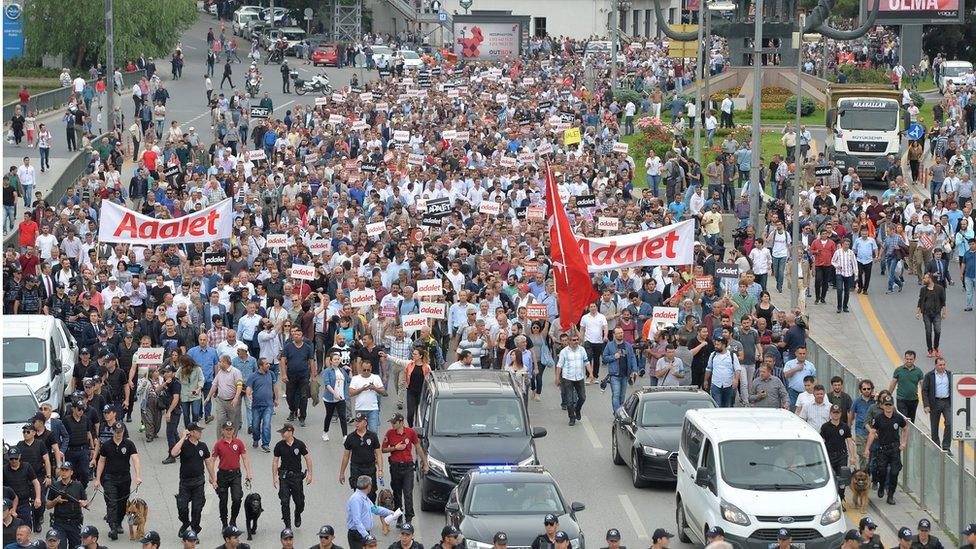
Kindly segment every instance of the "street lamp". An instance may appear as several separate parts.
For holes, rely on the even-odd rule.
[[[763,0],[755,0],[753,58],[754,71],[753,84],[752,117],[751,125],[752,135],[750,178],[750,216],[751,224],[756,231],[760,230],[760,206],[762,191],[760,184],[761,156],[761,115],[762,61],[762,38]]]

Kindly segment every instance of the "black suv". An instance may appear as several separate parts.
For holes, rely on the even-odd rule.
[[[554,514],[559,520],[559,528],[568,534],[572,549],[584,549],[584,536],[576,516],[577,512],[584,510],[585,506],[577,501],[567,504],[554,478],[541,466],[482,466],[468,472],[453,490],[445,508],[447,523],[458,527],[464,539],[465,549],[491,549],[494,533],[504,531],[508,536],[508,546],[512,548],[527,548],[538,535],[544,532],[545,515]]]
[[[452,489],[468,471],[481,465],[532,465],[539,464],[534,439],[546,436],[547,430],[530,426],[527,409],[511,374],[507,372],[486,370],[434,371],[425,383],[419,406],[415,428],[429,460],[429,472],[425,474],[418,468],[418,481],[421,491],[421,508],[425,511],[439,510],[445,503]]]
[[[677,452],[684,415],[687,410],[716,407],[709,394],[693,386],[648,386],[634,392],[625,401],[613,418],[611,442],[611,456],[614,464],[630,466],[633,485],[641,488],[651,481],[675,481],[677,470]]]

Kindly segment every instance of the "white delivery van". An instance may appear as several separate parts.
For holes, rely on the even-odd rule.
[[[945,61],[941,63],[938,70],[939,80],[939,89],[941,93],[945,94],[951,83],[953,88],[957,90],[966,84],[967,75],[973,72],[973,64],[967,61],[962,61],[954,60],[952,61]]]
[[[2,319],[3,374],[4,382],[15,382],[27,385],[40,403],[50,403],[56,411],[60,411],[68,393],[72,390],[72,376],[77,357],[77,344],[64,323],[55,317],[43,315],[4,315]]]
[[[726,540],[737,548],[767,549],[770,544],[776,542],[778,529],[786,528],[791,531],[793,544],[806,549],[833,549],[841,544],[847,525],[824,443],[818,432],[794,414],[781,409],[717,408],[690,410],[685,415],[677,459],[676,516],[678,538],[684,542],[705,543],[705,532],[712,527],[724,528]]]

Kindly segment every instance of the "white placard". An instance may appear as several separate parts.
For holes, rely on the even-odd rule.
[[[528,207],[526,210],[526,220],[536,222],[545,221],[545,207]]]
[[[408,164],[417,166],[421,166],[424,164],[425,158],[424,154],[411,153],[408,158]]]
[[[400,142],[408,142],[410,139],[410,132],[407,130],[395,130],[394,133],[394,140]]]
[[[361,94],[360,93],[359,97],[361,101],[366,102],[372,102],[373,100],[373,94],[370,92],[365,92]]]
[[[291,268],[291,277],[296,279],[305,280],[314,280],[316,271],[314,266],[308,265],[302,265],[294,264]]]
[[[330,114],[328,122],[330,124],[337,125],[345,123],[345,118],[339,114]]]
[[[614,231],[618,230],[619,224],[619,218],[613,217],[606,217],[602,216],[598,218],[598,229],[604,231]]]
[[[258,160],[263,160],[267,158],[265,151],[262,149],[253,150],[248,152],[248,156],[249,160],[253,161]]]
[[[389,111],[389,104],[386,102],[379,102],[375,104],[375,108],[379,111]]]
[[[332,101],[334,102],[341,103],[345,102],[346,99],[344,95],[338,92],[334,92],[331,96]]]
[[[460,94],[458,90],[454,89],[447,91],[447,97],[450,98],[458,98]]]
[[[495,95],[495,101],[498,103],[507,103],[509,98],[508,94],[499,93]]]
[[[454,130],[444,130],[441,135],[443,139],[450,141],[456,139],[458,131]]]
[[[417,280],[417,288],[415,293],[418,297],[435,296],[443,295],[443,286],[441,278],[434,278],[432,279]]]
[[[468,131],[464,131],[458,130],[455,139],[461,141],[465,141],[469,140],[470,136],[470,132]]]
[[[138,365],[155,366],[161,365],[164,359],[165,349],[162,347],[155,347],[145,348],[139,347],[133,358],[133,363]]]
[[[371,237],[380,235],[386,231],[386,225],[385,221],[379,221],[375,222],[366,224],[367,235]]]
[[[624,142],[614,142],[612,151],[616,153],[620,153],[629,154],[629,144]]]
[[[318,106],[323,106],[328,104],[328,98],[326,97],[316,97],[315,100],[315,105]]]
[[[515,158],[507,156],[502,156],[499,160],[499,165],[503,167],[515,167],[517,163]]]
[[[350,307],[359,308],[369,307],[376,304],[376,298],[375,291],[371,289],[366,289],[364,290],[352,290],[350,293]]]
[[[483,200],[479,206],[479,213],[486,214],[494,216],[499,216],[501,209],[501,204],[492,200]]]
[[[446,318],[447,305],[446,303],[426,302],[419,302],[419,314],[427,318],[438,320]]]
[[[318,255],[325,252],[329,251],[331,248],[331,241],[324,239],[314,239],[307,244],[312,255]]]
[[[534,153],[530,152],[523,152],[518,154],[518,160],[524,164],[529,164],[534,163],[536,159]]]
[[[427,326],[427,317],[420,314],[412,314],[408,315],[401,316],[401,323],[403,330],[406,334],[410,334]]]
[[[267,235],[266,243],[267,247],[272,248],[278,248],[287,246],[288,235],[284,233],[276,233]]]
[[[538,147],[536,151],[539,155],[551,154],[553,151],[553,146],[549,143],[545,143]]]
[[[367,129],[368,125],[366,121],[361,119],[358,119],[352,123],[351,128],[356,131],[363,131]]]
[[[419,198],[415,200],[416,210],[419,212],[425,212],[427,209],[427,201],[428,200]]]
[[[670,326],[676,326],[679,312],[678,307],[654,307],[652,311],[652,315],[651,334],[655,334],[661,327]]]

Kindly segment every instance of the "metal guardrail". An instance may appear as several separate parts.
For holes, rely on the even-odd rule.
[[[957,450],[958,443],[953,443],[954,456],[950,457],[924,432],[917,425],[908,422],[908,444],[902,455],[903,466],[899,487],[920,506],[931,514],[942,528],[950,535],[957,536],[976,515],[976,475],[971,471],[960,467],[960,460],[966,461],[966,452]],[[842,377],[846,388],[857,387],[862,379],[849,370],[812,339],[807,338],[808,358],[815,364],[818,379],[828,380],[835,376]],[[966,443],[965,449],[972,448],[972,443]],[[884,380],[874,380],[877,387]]]
[[[68,86],[47,91],[31,96],[29,104],[30,108],[36,109],[38,114],[54,110],[59,109],[67,104],[73,92],[73,86]],[[123,73],[123,81],[124,89],[119,90],[124,98],[126,92],[126,88],[130,88],[135,83],[145,74],[142,70],[129,73]],[[4,124],[8,123],[12,117],[16,109],[20,105],[19,100],[3,105],[3,118]],[[94,84],[94,80],[87,81]]]

